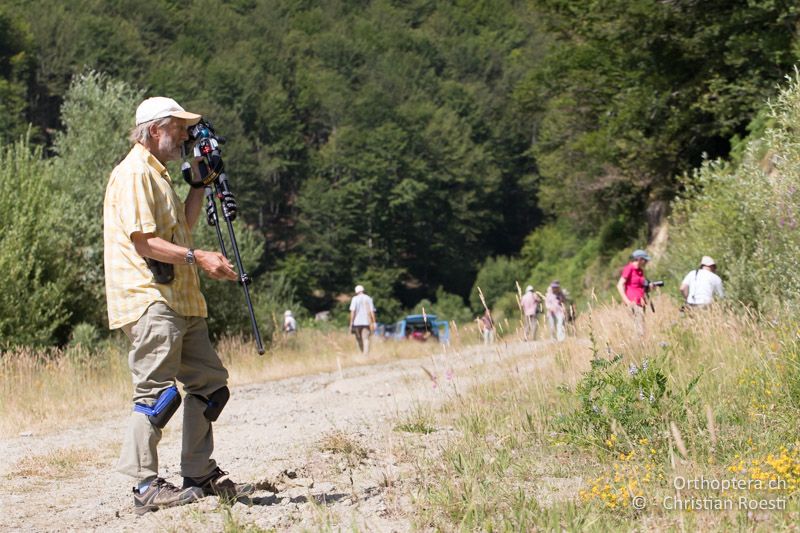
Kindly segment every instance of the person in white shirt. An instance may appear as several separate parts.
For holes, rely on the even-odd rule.
[[[688,306],[692,308],[703,308],[711,305],[714,301],[714,297],[720,298],[724,298],[724,292],[721,278],[716,273],[716,265],[714,260],[708,256],[703,256],[699,268],[688,273],[683,280],[680,287],[680,291],[683,295]]]
[[[365,293],[363,285],[357,285],[355,288],[356,295],[352,298],[350,305],[350,321],[349,328],[351,333],[355,335],[359,349],[364,354],[369,354],[369,339],[376,326],[376,320],[375,316],[376,310],[372,298]]]
[[[284,320],[283,331],[287,336],[291,336],[295,334],[297,330],[297,323],[295,319],[291,310],[286,310],[284,314]]]

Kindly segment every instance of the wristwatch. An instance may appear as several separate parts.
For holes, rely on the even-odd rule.
[[[194,250],[190,248],[191,249],[188,249],[185,255],[185,262],[190,265],[195,264],[195,259]]]

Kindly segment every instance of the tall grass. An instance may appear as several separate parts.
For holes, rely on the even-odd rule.
[[[56,349],[38,350],[23,347],[0,353],[0,431],[7,434],[53,430],[109,416],[109,412],[122,411],[130,407],[131,385],[127,361],[128,342],[120,336],[93,348],[85,348],[78,344],[63,350]],[[266,355],[258,356],[251,340],[238,337],[223,338],[217,345],[217,350],[230,373],[230,384],[234,386],[321,372],[337,372],[348,367],[422,356],[445,349],[435,342],[386,341],[372,337],[370,355],[358,354],[354,337],[344,332],[307,329],[290,338],[277,337]],[[456,327],[449,350],[477,341],[477,333],[470,328],[460,335]]]
[[[131,389],[125,358],[122,352],[110,347],[108,351],[92,354],[82,349],[71,350],[18,348],[3,352],[0,356],[0,431],[7,435],[19,432],[38,431],[47,428],[59,428],[89,421],[123,405],[130,399]]]
[[[510,372],[499,381],[483,384],[447,405],[437,416],[439,425],[454,425],[459,431],[433,460],[418,457],[424,477],[418,497],[417,526],[449,530],[614,529],[725,528],[745,526],[767,530],[780,529],[794,523],[799,508],[796,493],[800,483],[800,444],[796,443],[798,342],[795,324],[776,325],[745,313],[722,308],[683,317],[668,298],[656,298],[656,313],[647,313],[647,337],[636,338],[628,311],[618,306],[602,306],[582,316],[578,328],[589,341],[551,345],[550,364],[525,374]],[[664,498],[677,496],[684,498],[713,498],[783,499],[788,511],[733,510],[695,513],[668,509]],[[733,494],[710,490],[675,490],[675,479],[711,479],[780,480],[781,488],[773,492],[752,489]],[[654,374],[656,368],[664,377],[662,398],[640,389],[643,374]],[[636,418],[645,411],[650,418]]]

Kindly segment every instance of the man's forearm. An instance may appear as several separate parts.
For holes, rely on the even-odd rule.
[[[142,235],[133,239],[136,250],[141,256],[157,260],[161,262],[173,264],[184,264],[186,255],[187,248],[170,242],[159,237]]]
[[[194,227],[199,217],[203,201],[203,193],[204,189],[199,189],[191,188],[185,200],[185,214],[188,225],[190,229]]]
[[[186,262],[186,256],[188,248],[167,241],[151,233],[145,234],[136,231],[131,237],[137,253],[143,257],[154,259],[161,262],[173,264],[182,264]],[[238,276],[229,260],[219,252],[211,252],[198,249],[194,251],[195,264],[213,279],[237,280]]]

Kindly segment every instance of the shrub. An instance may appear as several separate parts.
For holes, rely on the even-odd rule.
[[[438,287],[435,294],[435,302],[424,299],[417,304],[412,311],[415,313],[421,313],[424,306],[426,313],[434,314],[441,320],[454,321],[461,324],[471,322],[472,318],[472,313],[469,308],[465,305],[463,299],[457,295],[445,292],[442,287]]]
[[[672,227],[667,257],[668,270],[677,281],[695,267],[702,255],[712,255],[716,260],[729,297],[770,313],[788,310],[794,312],[800,308],[800,234],[797,230],[800,207],[800,144],[797,140],[796,125],[800,119],[800,75],[795,73],[769,110],[768,125],[763,134],[748,140],[739,164],[708,160],[699,170],[684,179],[685,194],[673,203]]]
[[[621,353],[609,360],[595,357],[591,362],[591,368],[585,372],[573,392],[579,403],[573,412],[558,419],[555,426],[577,442],[605,442],[621,429],[631,439],[647,438],[656,439],[670,421],[679,421],[685,419],[686,404],[694,400],[692,393],[700,377],[695,377],[681,390],[666,378],[670,375],[665,355],[642,360],[640,365],[624,362]]]
[[[617,281],[612,272],[615,267],[606,256],[611,250],[601,250],[601,238],[614,243],[623,241],[624,237],[618,236],[614,240],[609,234],[618,225],[608,224],[612,229],[601,233],[601,237],[580,238],[564,223],[557,223],[543,226],[535,230],[527,237],[520,253],[525,273],[523,279],[543,293],[553,280],[559,280],[564,288],[569,291],[572,299],[582,298],[585,288],[591,287],[606,291]]]
[[[487,258],[478,273],[470,295],[470,305],[473,312],[482,313],[485,306],[481,301],[478,289],[482,292],[486,304],[490,309],[506,293],[515,292],[517,283],[524,277],[524,270],[523,263],[518,259],[499,256]]]
[[[102,210],[105,187],[113,167],[130,149],[128,134],[133,124],[133,114],[142,94],[121,81],[115,80],[106,75],[90,71],[74,77],[61,108],[61,120],[65,128],[54,137],[54,150],[57,155],[52,161],[54,168],[52,187],[59,196],[59,210],[56,222],[63,254],[76,266],[74,278],[64,296],[72,312],[73,320],[92,323],[102,328],[106,323],[105,290],[104,283]]]
[[[40,149],[32,150],[27,141],[21,141],[0,149],[0,188],[7,193],[0,196],[0,269],[3,273],[3,287],[0,293],[0,348],[15,345],[43,345],[52,344],[65,337],[70,314],[67,295],[76,269],[67,262],[62,245],[64,237],[57,229],[56,223],[60,214],[60,201],[51,186],[52,166],[44,160]]]

